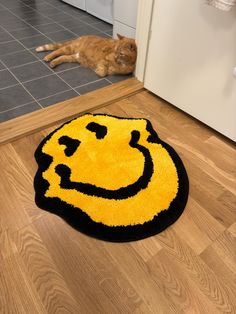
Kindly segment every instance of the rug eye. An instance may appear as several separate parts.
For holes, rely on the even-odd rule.
[[[69,157],[73,155],[79,146],[81,142],[79,140],[70,138],[71,137],[65,136],[61,136],[58,141],[60,145],[65,145],[66,147],[64,151],[66,156]]]
[[[86,127],[89,131],[94,132],[96,134],[96,138],[98,139],[102,139],[106,136],[107,132],[107,127],[94,122],[89,123]]]

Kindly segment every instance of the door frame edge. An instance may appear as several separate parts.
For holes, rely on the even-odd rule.
[[[135,75],[138,80],[142,82],[144,82],[144,78],[146,65],[146,62],[148,50],[148,46],[151,32],[150,33],[151,24],[152,12],[153,10],[154,0],[139,0],[138,3],[137,21],[136,30],[136,41],[138,48],[138,53],[136,65]]]

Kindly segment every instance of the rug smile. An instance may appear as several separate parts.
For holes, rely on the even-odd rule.
[[[134,148],[139,150],[143,154],[144,158],[144,168],[143,173],[136,182],[124,187],[114,190],[107,189],[96,186],[92,184],[79,182],[74,182],[70,180],[71,173],[71,169],[66,165],[60,164],[56,166],[55,171],[61,178],[60,187],[67,189],[74,189],[80,192],[88,195],[100,197],[110,199],[124,199],[135,195],[141,190],[146,188],[151,178],[153,171],[153,162],[149,150],[145,147],[137,143],[140,138],[140,134],[139,131],[131,131],[131,139],[129,145]]]

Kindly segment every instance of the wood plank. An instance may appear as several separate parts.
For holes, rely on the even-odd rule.
[[[25,273],[24,268],[21,262],[21,259],[17,251],[17,249],[12,237],[10,236],[9,232],[5,232],[3,237],[1,237],[1,231],[0,233],[0,245],[1,249],[0,254],[0,270],[1,268],[0,277],[0,313],[31,313],[46,314],[45,309],[39,298],[34,286]]]
[[[188,202],[188,210],[184,211],[183,216],[182,214],[182,219],[180,219],[174,224],[173,228],[180,238],[185,240],[185,241],[195,252],[198,255],[211,244],[222,232],[226,229],[206,211],[194,200],[190,196]]]
[[[156,236],[157,240],[163,248],[165,252],[169,257],[180,269],[180,277],[181,279],[181,274],[186,275],[195,283],[198,288],[219,311],[221,313],[233,313],[236,305],[234,294],[231,289],[228,289],[228,285],[223,282],[203,261],[186,243],[184,240],[180,239],[172,227],[167,230]],[[215,311],[200,311],[200,313],[215,313]],[[198,307],[192,312],[198,312]],[[172,269],[175,273],[175,268],[173,265]],[[191,233],[191,228],[189,231],[189,236]],[[157,255],[162,252],[164,251],[160,251]],[[194,290],[192,292],[194,295]]]
[[[109,86],[100,89],[81,96],[70,99],[40,110],[16,118],[12,120],[7,121],[0,124],[0,144],[2,144],[14,140],[52,125],[59,122],[65,121],[66,119],[70,119],[78,115],[92,110],[98,108],[106,106],[125,97],[127,97],[141,91],[143,88],[143,84],[134,78],[131,78]]]
[[[82,305],[83,313],[132,313],[143,302],[136,289],[122,273],[119,268],[110,258],[105,249],[106,245],[103,241],[90,238],[74,230],[59,218],[52,215],[49,217],[44,217],[34,222],[34,225],[44,244],[47,248],[56,264],[59,271],[68,284],[71,293],[76,296],[76,300]],[[119,308],[116,307],[119,303]]]
[[[51,257],[42,240],[36,231],[33,226],[28,226],[15,233],[14,238],[18,252],[18,253],[22,260],[27,278],[32,284],[37,292],[40,302],[45,308],[47,313],[56,313],[60,312],[67,313],[81,313],[83,308],[76,302],[76,295],[72,296],[64,279],[58,271],[56,266]]]
[[[164,290],[167,299],[171,300],[174,304],[178,305],[183,313],[211,313],[220,314],[215,304],[210,301],[200,288],[197,282],[194,281],[188,274],[182,265],[178,264],[174,258],[165,250],[162,250],[153,257],[147,264],[150,272],[154,281],[156,282],[160,289]]]
[[[236,198],[233,192],[233,185],[236,181],[236,175],[233,171],[235,152],[235,146],[218,134],[167,103],[145,91],[92,111],[126,117],[141,117],[149,119],[161,138],[172,145],[178,152],[186,166],[190,181],[190,198],[184,213],[176,223],[160,234],[140,241],[128,243],[110,243],[93,239],[73,229],[60,218],[36,207],[34,203],[33,178],[37,167],[33,154],[42,138],[55,129],[60,121],[40,131],[0,146],[0,240],[0,312],[7,313],[109,313],[156,313],[160,314],[185,313],[234,313],[236,308],[235,297],[236,283],[235,247],[236,225],[235,206]]]
[[[1,146],[0,153],[0,221],[0,225],[4,226],[5,230],[10,229],[8,230],[15,231],[32,222],[31,221],[27,213],[26,207],[27,202],[32,196],[33,189],[32,184],[32,179],[29,175],[26,169],[22,164],[20,160],[14,152],[14,151],[10,144],[6,144],[8,145]],[[31,202],[31,209],[34,202]]]

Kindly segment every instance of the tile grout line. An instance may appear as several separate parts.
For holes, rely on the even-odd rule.
[[[32,101],[30,102],[25,103],[27,104],[20,105],[7,110],[1,111],[0,110],[0,114],[5,113],[12,110],[28,105],[34,102],[32,102]],[[62,91],[49,96],[38,99],[38,102],[45,99],[61,94],[65,92],[71,91],[71,89],[67,89],[69,90]],[[42,109],[46,108],[42,106]],[[17,85],[19,85],[18,83]]]
[[[8,70],[12,75],[19,83],[23,88],[33,99],[41,108],[43,108],[38,102],[36,98],[27,90],[23,84],[15,75],[9,68]],[[4,66],[6,66],[4,62],[2,62]]]
[[[70,17],[77,19],[86,25],[83,26],[90,26],[95,29],[102,33],[103,33],[109,36],[105,31],[100,30],[100,29],[93,26],[91,25],[96,24],[101,22],[92,23],[88,23],[82,19],[80,19],[74,16],[69,13],[66,13],[62,11],[64,10],[59,9],[55,6],[46,2],[45,3],[47,4],[54,8],[55,8],[61,12],[57,14],[59,14],[63,13],[69,16]],[[58,22],[54,20],[53,21],[53,16],[47,16],[34,9],[32,10],[34,10],[44,17],[51,19],[53,22],[76,35],[77,37],[78,35],[71,30],[62,25]],[[44,24],[38,24],[41,25],[46,25],[51,23],[46,23]],[[25,4],[24,5],[31,8],[32,9],[31,7]],[[87,14],[92,16],[91,14],[87,13]],[[103,21],[99,19],[102,23]],[[30,25],[32,26],[31,23]],[[13,12],[12,14],[14,14]],[[27,24],[29,24],[28,22]]]
[[[38,62],[38,60],[33,61],[29,62],[23,64],[9,67],[5,68],[7,69],[15,69],[20,67],[23,66],[31,64]]]
[[[111,84],[112,84],[114,83],[107,78],[104,79],[106,80]]]
[[[47,16],[39,12],[33,8],[21,2],[24,6],[34,10],[42,16],[47,18],[51,20],[52,21],[44,24],[39,24],[39,26],[42,25],[46,25],[54,23],[55,24],[59,26],[73,34],[77,37],[79,36],[71,30],[62,25],[58,22],[54,20],[53,21],[53,16]],[[41,108],[43,108],[39,103],[38,101],[42,99],[46,99],[54,96],[58,94],[60,94],[69,90],[64,91],[36,100],[35,98],[24,86],[15,76],[10,69],[6,67],[6,68],[16,79],[20,84],[31,96]],[[74,88],[69,84],[65,81],[55,72],[49,68],[48,67],[49,70],[66,84],[79,95],[81,94],[74,89],[84,86],[85,86],[99,81],[103,79],[100,79],[77,86]],[[43,33],[39,30],[33,25],[32,25],[26,20],[24,20],[18,16],[13,12],[12,12],[10,8],[5,7],[7,11],[8,11],[26,24],[27,24],[38,32],[42,35],[49,39],[51,42],[52,40],[50,37]],[[43,64],[46,66],[38,56],[33,54],[30,50],[31,49],[35,47],[28,48],[23,44],[13,35],[8,31],[5,27],[1,26],[2,29],[7,32],[10,36],[14,39],[19,43],[29,52],[34,56]],[[97,23],[92,23],[90,24],[70,14],[64,12],[60,8],[58,10],[62,12],[58,13],[59,14],[63,13],[69,16],[70,17],[80,20],[84,24],[90,26],[96,30],[109,36],[105,31],[100,30],[92,25]],[[27,105],[29,103],[9,109],[8,111]],[[38,35],[32,35],[34,36],[29,36],[21,38],[21,39],[33,37]],[[105,80],[111,84],[113,83],[106,78],[104,78]],[[59,72],[59,73],[70,70],[72,69],[67,69]],[[50,32],[49,34],[60,32],[61,30],[54,32]],[[48,5],[57,9],[56,7],[50,4]],[[13,54],[19,52],[24,50],[19,50],[21,51],[14,52]],[[5,66],[7,65],[3,62],[1,63]],[[31,63],[38,62],[36,61],[32,61],[34,62],[29,62]],[[24,66],[22,65],[18,65],[20,66],[15,66],[17,67]],[[43,2],[47,5],[49,3]],[[28,63],[27,63],[23,65],[30,64]],[[23,29],[25,28],[20,28]],[[28,82],[30,81],[25,81]]]
[[[32,101],[30,102],[28,102],[22,105],[17,106],[7,110],[1,111],[0,110],[0,115],[13,110],[26,106],[32,103],[35,103]]]
[[[0,44],[5,44],[15,41],[14,37],[12,40],[0,42]]]
[[[3,57],[10,55],[13,55],[20,52],[24,51],[25,49],[26,48],[22,47],[22,50],[18,50],[13,52],[1,55],[0,54],[0,59]],[[17,41],[15,39],[12,41]]]
[[[68,86],[78,94],[79,94],[74,88],[63,79],[55,72],[49,67],[48,69],[54,74]],[[26,22],[21,18],[19,17],[15,14],[10,11],[11,10],[7,8],[7,10],[19,19],[21,20],[32,27],[37,30],[35,27]],[[29,49],[16,38],[12,35],[19,43],[33,55],[33,53],[29,50],[33,48],[32,46],[30,49]],[[38,30],[39,33],[49,39],[49,41],[53,41],[48,36],[43,34],[42,32]],[[42,64],[44,64],[46,66],[37,55],[35,55],[38,60],[42,62]],[[8,30],[4,27],[1,26],[6,32],[10,34]]]
[[[60,13],[54,14],[50,16],[44,15],[45,14],[39,11],[38,10],[39,14],[46,16],[44,17],[54,18],[52,17],[60,14],[63,13],[66,15],[70,15],[68,16],[72,17],[76,19],[80,19],[76,17],[67,12],[64,12],[63,9],[59,8],[53,4],[49,3],[44,1],[44,3],[52,7],[57,10],[61,11]],[[83,21],[83,18],[86,17],[82,15],[82,18],[80,20],[84,23],[88,25],[97,24],[101,22],[105,22],[105,23],[109,24],[111,23],[108,23],[96,17],[95,17],[91,14],[86,11],[85,14],[92,17],[93,17],[100,21],[98,23],[98,21],[91,23],[89,23],[85,21]],[[84,11],[84,10],[77,8],[72,5],[69,4],[69,7],[73,7],[76,10],[85,12]],[[33,8],[28,5],[24,4],[25,6],[29,6],[31,9]],[[23,2],[20,0],[21,4]],[[103,32],[102,30],[101,32]]]
[[[8,67],[7,69],[11,74],[19,83],[24,90],[28,93],[39,106],[39,107],[43,108],[38,102],[36,98],[28,91],[22,83]],[[10,34],[8,30],[5,27],[1,26],[1,28],[5,30],[8,34]],[[6,65],[1,59],[1,63],[6,67]],[[23,47],[25,46],[23,45],[22,45]],[[19,42],[18,39],[17,41]]]
[[[38,26],[42,25],[46,25],[54,23],[73,34],[77,37],[78,37],[78,34],[77,34],[70,29],[66,27],[58,22],[54,20],[53,20],[53,16],[49,17],[41,13],[38,13],[44,17],[49,19],[53,21],[51,22],[43,24],[39,24]],[[6,8],[6,10],[10,11],[10,13],[16,16],[16,17],[24,22],[37,31],[42,35],[46,37],[51,41],[53,41],[54,40],[50,38],[51,37],[46,35],[39,30],[37,29],[37,25],[34,26],[29,23],[25,20],[22,19],[12,12],[11,11],[10,9]],[[102,33],[109,36],[106,32],[99,29],[91,25],[93,25],[94,24],[90,24],[73,16],[68,13],[63,12],[61,9],[58,9],[59,10],[63,13],[67,15],[69,16],[67,17],[72,17],[79,20],[80,21],[85,24],[84,26],[88,25]],[[13,38],[17,39],[16,37],[9,32],[9,33]],[[38,36],[36,35],[32,35],[34,36],[24,37],[27,38]],[[52,7],[57,9],[54,5],[48,4]],[[55,32],[50,32],[49,34],[55,33],[61,31],[57,31]],[[24,6],[26,6],[32,9],[30,6],[24,4]],[[38,12],[37,10],[33,9],[34,11]],[[33,48],[32,46],[30,49]],[[46,1],[45,3],[47,4]],[[96,24],[98,23],[93,23]],[[21,42],[20,43],[23,45]],[[58,14],[60,14],[59,12]],[[23,37],[22,39],[24,39]]]
[[[18,65],[9,67],[9,66],[5,68],[0,70],[0,72],[5,70],[18,68],[22,66],[28,65],[34,63],[39,62],[39,61],[45,65],[45,64],[42,60],[38,58],[36,54],[34,54],[30,51],[27,50],[30,50],[35,48],[31,48],[29,49],[25,49],[21,51],[20,52],[25,51],[25,50],[29,52],[29,53],[33,55],[36,59],[35,61],[28,62]],[[74,69],[80,67],[79,63],[78,66],[75,66],[72,68],[61,70],[60,70],[56,73],[60,73]],[[11,55],[19,53],[19,50],[18,52],[12,54],[8,54]],[[42,77],[37,77],[40,78]],[[31,79],[34,80],[36,79]],[[0,57],[1,59],[1,55]],[[28,82],[27,80],[26,82]]]
[[[5,89],[14,87],[18,85],[19,85],[18,81],[16,84],[14,84],[4,87],[0,88],[0,91],[5,90]]]
[[[38,100],[40,101],[51,97],[59,95],[66,92],[71,91],[71,89],[67,89],[69,90],[62,91],[49,96],[41,98]]]
[[[33,37],[35,37],[42,34],[40,33],[41,34],[37,34],[33,35],[20,38],[18,39],[20,40],[27,39]],[[51,24],[57,24],[54,22],[55,23],[50,22],[50,23],[37,25],[39,26],[43,25],[43,26]],[[48,32],[48,34],[52,34],[53,32],[53,34],[59,32],[63,30],[59,30],[59,31]],[[14,36],[14,41],[16,37],[13,35],[11,36]],[[39,32],[40,32],[38,29],[36,30]],[[61,27],[63,26],[59,24]],[[33,27],[32,24],[31,27]],[[45,36],[45,35],[43,32],[44,36]],[[26,28],[22,29],[23,30]],[[4,43],[6,43],[5,41]]]
[[[0,60],[3,56],[4,57],[8,55],[12,55],[16,53],[21,52],[25,50],[25,49],[24,45],[21,50],[17,50],[11,53],[7,53],[7,54],[0,55]],[[12,40],[15,41],[17,40]]]
[[[54,74],[68,86],[73,90],[79,95],[79,93],[71,86],[64,80],[55,72],[49,67],[47,68]],[[23,47],[33,55],[46,67],[47,67],[38,56],[33,54],[33,53],[29,50],[33,48],[31,47],[30,49],[25,46],[16,38],[16,41],[20,43]],[[18,79],[17,79],[25,90],[32,96],[39,105],[42,109],[43,108],[31,94]],[[5,27],[1,26],[6,32],[10,34],[8,30]],[[40,32],[43,35],[49,39],[50,42],[52,40],[47,36]],[[5,63],[4,64],[2,60],[1,61],[5,67],[6,66]],[[16,78],[15,76],[10,69],[9,70],[14,76]],[[13,14],[14,15],[17,17],[17,15]],[[36,28],[32,26],[33,25],[30,25],[34,28]]]
[[[100,78],[100,79],[84,84],[80,85],[74,88],[78,88],[86,86],[90,84],[98,82],[104,79],[105,80],[110,84],[111,84],[113,83],[108,80],[109,79],[104,78]],[[55,96],[66,92],[71,91],[71,89],[67,89],[69,90],[62,91],[49,96],[38,99],[38,101],[39,101]],[[26,106],[27,105],[33,102],[30,102],[28,103],[14,107],[10,109],[4,111],[0,111],[0,114],[16,109],[20,107]],[[79,96],[81,94],[77,92]],[[15,86],[20,84],[15,84],[17,85],[12,85]],[[3,89],[5,89],[4,87]],[[43,108],[45,108],[44,106]]]
[[[90,84],[98,82],[102,80],[103,79],[105,78],[100,78],[98,79],[93,81],[80,85],[79,85],[74,88],[78,88],[86,86]]]
[[[16,40],[16,37],[9,32],[13,39],[12,40],[0,42],[0,44],[6,44],[12,42]],[[35,34],[33,35],[20,38],[17,39],[21,40],[28,39],[28,38],[35,37],[41,35],[41,33],[37,34]],[[45,25],[54,24],[57,24],[55,23],[50,23],[52,22],[45,24],[41,24],[37,26]],[[56,33],[61,31],[63,30],[59,30],[59,31],[48,32],[48,34]],[[38,29],[36,30],[39,32],[41,32]],[[43,32],[44,36],[46,35]],[[63,26],[59,24],[61,27]],[[29,26],[33,27],[32,25]],[[23,30],[26,28],[21,29]]]

